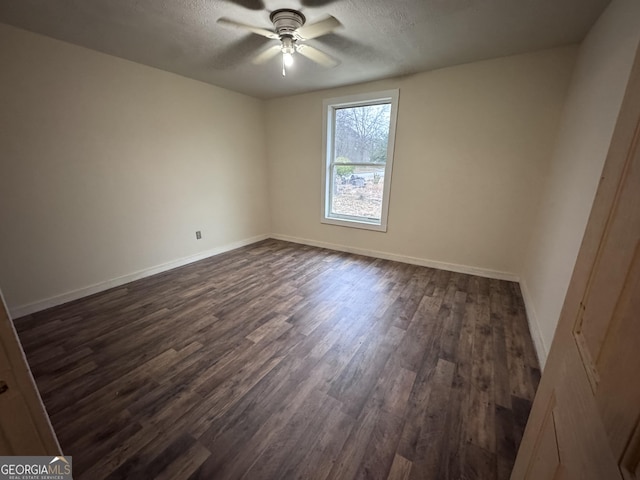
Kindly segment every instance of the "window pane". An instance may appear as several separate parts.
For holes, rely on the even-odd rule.
[[[386,232],[393,156],[393,145],[395,137],[399,89],[365,93],[323,100],[323,136],[325,140],[324,148],[321,198],[323,210],[320,222],[327,224]]]
[[[331,215],[343,215],[368,218],[381,220],[385,168],[384,164],[377,166],[335,165],[333,169],[333,191],[331,197]]]
[[[391,108],[391,104],[374,105],[340,108],[335,111],[335,144],[334,161],[338,163],[380,163],[384,164],[386,160]]]

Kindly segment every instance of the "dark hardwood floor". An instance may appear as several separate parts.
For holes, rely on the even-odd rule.
[[[230,478],[263,479],[508,479],[540,375],[517,284],[269,240],[17,320],[16,325],[64,453],[73,456],[75,479],[223,479]]]

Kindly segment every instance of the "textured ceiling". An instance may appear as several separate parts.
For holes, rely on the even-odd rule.
[[[226,0],[0,0],[0,21],[35,32],[261,98],[267,98],[397,76],[484,59],[532,51],[581,41],[610,0]],[[310,24],[331,14],[343,24],[335,32],[307,42],[339,60],[341,64],[331,69],[323,68],[297,54],[295,64],[285,79],[280,74],[281,65],[277,58],[258,66],[251,63],[252,56],[278,41],[217,24],[218,18],[222,17],[270,29],[269,12],[280,8],[300,9]]]

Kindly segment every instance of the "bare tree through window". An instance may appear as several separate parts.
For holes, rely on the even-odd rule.
[[[336,110],[335,153],[335,158],[345,158],[354,163],[382,163],[386,162],[391,105],[387,104],[340,108]]]

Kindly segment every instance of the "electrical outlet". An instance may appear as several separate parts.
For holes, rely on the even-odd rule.
[[[196,239],[201,239],[202,237],[201,231],[196,231]]]

